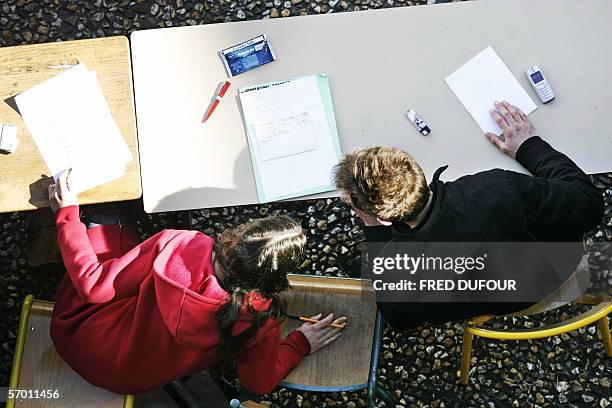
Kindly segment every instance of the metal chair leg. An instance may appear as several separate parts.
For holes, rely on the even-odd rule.
[[[379,360],[380,349],[382,338],[382,328],[383,324],[381,311],[378,309],[375,323],[373,344],[372,345],[371,359],[370,372],[368,382],[368,390],[367,399],[369,408],[375,408],[376,393],[377,387],[377,372]]]
[[[604,346],[605,353],[608,357],[612,357],[612,338],[609,325],[607,316],[606,316],[598,320],[598,328],[601,335]]]
[[[378,398],[385,402],[385,406],[393,407],[396,403],[394,398],[390,392],[386,389],[382,387],[378,386],[377,386],[376,390],[376,394]],[[376,404],[371,406],[374,408],[376,408]],[[375,400],[372,402],[375,404]]]
[[[125,395],[123,408],[133,408],[135,400],[135,396],[133,395]]]
[[[367,398],[368,408],[376,408],[376,398],[379,397],[389,406],[393,406],[393,399],[388,391],[377,385],[377,371],[379,362],[380,352],[384,322],[381,312],[378,309],[377,313],[374,332],[374,339],[372,347],[370,371],[368,382],[368,390]]]
[[[461,360],[460,375],[460,384],[467,385],[469,381],[469,375],[471,362],[472,342],[473,335],[465,328],[464,330],[462,346]]]

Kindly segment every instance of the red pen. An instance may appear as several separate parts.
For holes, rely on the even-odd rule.
[[[202,123],[206,122],[210,117],[218,105],[221,99],[224,95],[229,87],[231,85],[229,81],[225,81],[224,83],[219,90],[219,91],[204,117]]]

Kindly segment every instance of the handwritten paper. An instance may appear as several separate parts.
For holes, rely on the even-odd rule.
[[[537,107],[533,101],[495,51],[489,46],[444,80],[480,127],[484,133],[492,132],[499,136],[503,131],[492,118],[489,111],[494,108],[494,102],[505,100],[521,109],[526,114],[533,112]]]
[[[281,117],[275,120],[268,120],[254,124],[255,133],[263,161],[271,160],[286,156],[302,153],[316,149],[316,143],[314,135],[315,127],[308,112],[304,112]]]
[[[291,80],[258,85],[239,90],[249,145],[259,198],[260,202],[265,202],[317,193],[334,189],[330,177],[332,167],[338,162],[340,151],[328,80],[326,76],[314,75]]]
[[[100,185],[121,177],[125,171],[125,165],[132,160],[132,156],[113,118],[95,73],[88,71],[84,64],[79,64],[15,97],[19,110],[51,173],[56,179],[63,170],[73,168],[71,176],[78,180],[71,187],[78,193]]]

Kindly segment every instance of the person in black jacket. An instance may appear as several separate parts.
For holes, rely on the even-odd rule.
[[[452,182],[441,182],[438,177],[448,166],[437,169],[429,186],[419,165],[408,153],[389,147],[362,148],[344,156],[333,172],[342,201],[352,206],[365,225],[364,229],[367,242],[582,242],[584,233],[594,228],[602,219],[604,208],[603,197],[584,172],[565,155],[557,151],[537,135],[533,125],[519,108],[504,101],[496,103],[491,115],[503,131],[502,138],[487,132],[486,137],[504,153],[517,160],[532,176],[511,171],[496,169],[462,177]],[[525,309],[535,303],[483,302],[462,303],[378,303],[384,316],[396,328],[414,327],[424,322],[437,323],[465,319],[486,313],[501,315]]]

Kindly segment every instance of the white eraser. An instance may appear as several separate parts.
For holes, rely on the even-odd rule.
[[[18,144],[17,135],[17,130],[16,126],[7,124],[0,124],[0,151],[10,153],[14,152],[16,149]]]

